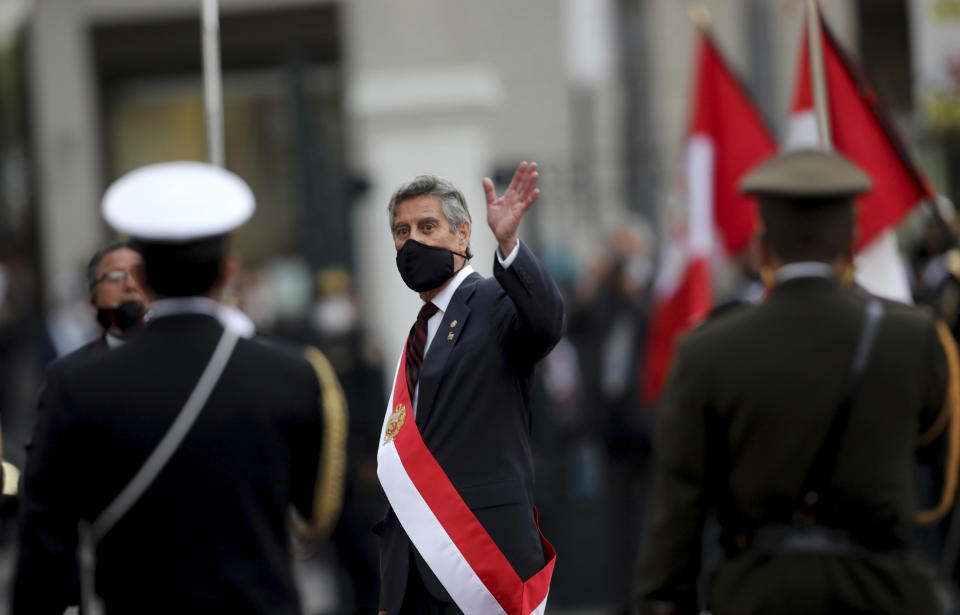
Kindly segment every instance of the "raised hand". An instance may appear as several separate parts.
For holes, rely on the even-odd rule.
[[[537,164],[524,161],[518,167],[508,187],[502,196],[496,197],[494,184],[490,178],[484,178],[483,183],[487,206],[487,221],[498,243],[501,255],[506,257],[517,244],[517,233],[520,222],[525,213],[538,198],[540,191],[535,186],[538,177]]]

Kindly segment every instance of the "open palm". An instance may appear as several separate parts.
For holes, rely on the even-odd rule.
[[[492,179],[484,178],[483,183],[487,204],[487,221],[499,245],[502,254],[506,256],[516,244],[518,227],[525,213],[537,199],[540,191],[535,185],[538,178],[537,163],[528,163],[524,161],[518,167],[508,187],[502,196],[497,197]]]

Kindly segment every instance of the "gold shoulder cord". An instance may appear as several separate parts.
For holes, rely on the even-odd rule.
[[[293,518],[293,532],[301,542],[299,555],[306,556],[323,539],[329,534],[341,511],[346,467],[346,446],[348,413],[344,394],[332,366],[320,350],[312,346],[306,346],[305,355],[317,374],[321,391],[321,409],[324,427],[323,441],[314,495],[313,517],[308,523],[295,514]]]
[[[955,342],[945,322],[937,320],[937,331],[946,356],[948,367],[948,387],[943,410],[932,426],[917,439],[917,448],[928,445],[940,436],[949,423],[948,450],[941,500],[937,506],[931,509],[918,511],[916,515],[916,523],[923,525],[933,524],[943,518],[951,508],[955,496],[958,476],[958,463],[960,463],[960,379],[960,360]]]
[[[2,451],[2,430],[0,430],[0,486],[3,496],[16,496],[18,492],[20,473],[19,469],[11,463],[3,460]]]

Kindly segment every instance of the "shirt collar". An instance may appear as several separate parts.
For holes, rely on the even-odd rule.
[[[833,267],[826,263],[815,261],[804,261],[790,263],[782,266],[776,270],[775,279],[778,283],[798,278],[807,277],[829,278],[833,277]]]
[[[194,296],[159,299],[151,304],[148,315],[148,321],[163,317],[181,314],[203,314],[211,316],[219,321],[221,325],[232,330],[238,335],[245,338],[253,337],[255,330],[255,326],[250,318],[238,309],[215,301],[206,297]]]
[[[438,293],[431,301],[438,308],[440,312],[446,312],[448,306],[454,294],[465,279],[475,271],[470,264],[466,264],[454,277],[451,282]]]
[[[104,336],[105,343],[109,349],[113,349],[122,346],[126,341],[121,337],[113,334],[109,331],[107,331]]]

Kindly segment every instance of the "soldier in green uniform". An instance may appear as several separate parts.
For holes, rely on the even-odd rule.
[[[958,395],[956,347],[945,329],[914,308],[881,302],[844,283],[853,264],[855,219],[854,196],[869,191],[870,179],[841,155],[804,149],[771,158],[743,179],[742,190],[757,197],[762,221],[761,258],[775,282],[765,302],[716,317],[681,340],[660,404],[655,442],[653,492],[637,583],[638,606],[643,613],[697,613],[704,521],[712,513],[719,523],[724,556],[711,576],[705,601],[712,614],[937,613],[943,609],[931,571],[911,549],[910,536],[917,520],[914,469],[916,454],[939,463],[950,439],[955,467]]]

